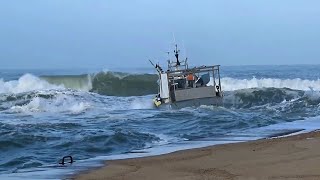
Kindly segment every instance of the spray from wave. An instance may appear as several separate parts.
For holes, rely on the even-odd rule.
[[[61,84],[62,85],[57,85],[51,84],[48,82],[30,74],[25,74],[17,80],[16,80],[5,82],[2,80],[0,80],[0,92],[1,94],[12,93],[16,94],[19,93],[31,91],[40,90],[59,89],[61,89],[65,87]]]

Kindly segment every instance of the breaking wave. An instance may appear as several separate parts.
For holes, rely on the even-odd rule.
[[[51,84],[48,82],[33,75],[29,74],[26,74],[22,76],[17,80],[16,80],[5,82],[4,81],[0,79],[0,94],[4,94],[9,93],[9,94],[13,93],[14,94],[32,91],[39,90],[61,89],[65,88],[64,87],[62,84],[58,85]]]
[[[86,93],[69,90],[68,91],[64,90],[39,90],[35,91],[16,94],[4,94],[0,95],[0,110],[7,111],[11,113],[44,113],[42,112],[57,113],[78,114],[83,112],[91,107],[91,103],[88,99]]]
[[[252,88],[248,89],[244,89],[226,92],[224,95],[224,101],[226,106],[231,106],[241,108],[246,108],[255,106],[259,106],[267,104],[271,105],[278,104],[282,102],[285,102],[299,99],[308,95],[304,92],[306,91],[297,90],[293,90],[286,88]]]
[[[94,92],[102,95],[115,96],[139,96],[143,95],[156,94],[158,90],[157,81],[159,77],[155,74],[134,74],[110,72],[101,72],[96,74],[74,75],[48,76],[42,76],[38,77],[30,74],[26,74],[22,76],[17,80],[7,81],[0,80],[0,94],[15,93],[13,94],[38,90],[59,89],[70,89]],[[226,77],[221,79],[222,83],[222,91],[235,91],[243,89],[260,88],[286,88],[294,90],[310,91],[320,91],[320,79],[315,80],[299,79],[300,78],[292,79],[260,78],[238,79]]]
[[[40,78],[50,83],[51,84],[62,86],[66,88],[74,89],[79,90],[88,91],[92,89],[92,81],[91,83],[92,77],[93,76],[85,74],[83,75],[71,75],[45,76],[41,76]]]
[[[92,87],[91,91],[104,95],[117,96],[139,96],[143,95],[156,94],[158,89],[157,80],[158,80],[158,76],[154,74],[131,74],[121,73],[108,72],[104,73],[99,73],[94,76],[92,82]]]

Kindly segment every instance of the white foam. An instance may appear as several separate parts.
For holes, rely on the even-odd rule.
[[[320,91],[312,91],[314,90],[306,92],[306,94],[304,95],[309,96],[307,97],[311,100],[318,100],[320,97]]]
[[[14,94],[32,91],[39,90],[57,89],[61,89],[65,88],[61,85],[60,86],[54,85],[53,85],[33,75],[30,74],[26,74],[22,76],[17,80],[16,80],[5,82],[1,79],[0,82],[0,93],[14,93]]]
[[[180,138],[172,136],[171,136],[164,134],[159,134],[151,132],[147,132],[145,133],[151,134],[159,138],[159,140],[152,141],[152,143],[147,143],[145,147],[145,148],[149,148],[155,146],[161,146],[173,143],[182,142],[182,141],[186,141],[189,139],[184,138]]]
[[[320,91],[320,79],[314,80],[304,80],[299,78],[293,79],[281,79],[265,78],[257,79],[259,78],[245,79],[236,79],[227,77],[221,79],[222,89],[225,91],[232,91],[241,89],[256,88],[270,87],[279,88],[288,88],[298,90],[302,90],[306,91],[311,90]],[[210,83],[212,84],[212,80]]]
[[[314,117],[306,118],[303,120],[296,120],[296,121],[280,123],[267,126],[253,129],[247,130],[246,133],[259,134],[270,134],[272,131],[277,130],[289,130],[302,129],[304,130],[297,133],[301,133],[314,131],[319,129],[320,125],[320,116],[316,116]],[[289,134],[292,135],[294,134]]]
[[[86,87],[81,90],[87,91],[91,90],[93,87],[92,81],[93,77],[90,75],[88,75],[87,78],[88,78],[88,82],[87,87]]]
[[[41,98],[37,97],[36,97],[32,99],[28,104],[20,106],[15,106],[11,107],[11,111],[12,110],[15,112],[39,112],[43,111],[42,108],[43,108],[45,104],[42,103]]]
[[[24,105],[18,105],[11,107],[11,110],[15,112],[22,113],[26,113],[45,112],[54,113],[63,112],[67,113],[78,114],[86,110],[91,107],[89,103],[87,102],[79,101],[72,96],[63,94],[57,94],[56,97],[48,99],[43,98],[39,97],[35,97],[28,103]]]
[[[153,101],[152,103],[152,99],[151,96],[149,100],[149,98],[139,97],[137,98],[136,98],[131,102],[130,103],[129,108],[132,109],[150,109],[154,108]]]
[[[68,110],[72,113],[74,114],[78,114],[84,111],[90,107],[90,104],[88,103],[82,102],[78,102],[80,103],[76,103],[72,105],[71,106]]]

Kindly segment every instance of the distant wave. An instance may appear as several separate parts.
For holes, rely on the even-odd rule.
[[[256,79],[258,78],[246,79],[238,79],[230,78],[226,77],[221,79],[222,81],[222,86],[223,90],[228,91],[232,91],[241,89],[256,88],[274,87],[275,88],[287,88],[297,90],[313,90],[320,91],[320,79],[316,80],[304,80],[299,78],[293,79],[282,79],[266,78]]]
[[[22,75],[18,80],[8,81],[4,81],[0,79],[0,93],[19,93],[37,90],[58,89],[63,89],[67,88],[77,90],[94,92],[102,95],[115,96],[139,96],[143,95],[156,94],[158,90],[157,81],[159,77],[155,74],[134,74],[114,72],[102,72],[95,74],[73,75],[43,76],[38,77],[30,74]],[[320,80],[305,80],[297,78],[295,79],[285,79],[263,78],[259,79],[255,78],[247,79],[238,79],[226,77],[221,79],[223,91],[234,91],[243,89],[260,88],[288,88],[293,90],[314,91],[320,91]]]

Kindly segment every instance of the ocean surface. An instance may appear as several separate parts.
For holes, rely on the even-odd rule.
[[[320,129],[320,65],[293,65],[291,66],[221,66],[222,88],[224,95],[224,103],[223,107],[207,106],[185,108],[177,110],[165,109],[157,109],[153,107],[152,99],[157,92],[157,77],[153,69],[116,69],[107,71],[91,70],[0,70],[0,179],[61,179],[82,170],[101,165],[102,160],[111,159],[119,159],[167,153],[178,150],[224,143],[237,142],[284,135]],[[72,155],[76,163],[64,166],[58,164],[61,158],[68,155]]]

